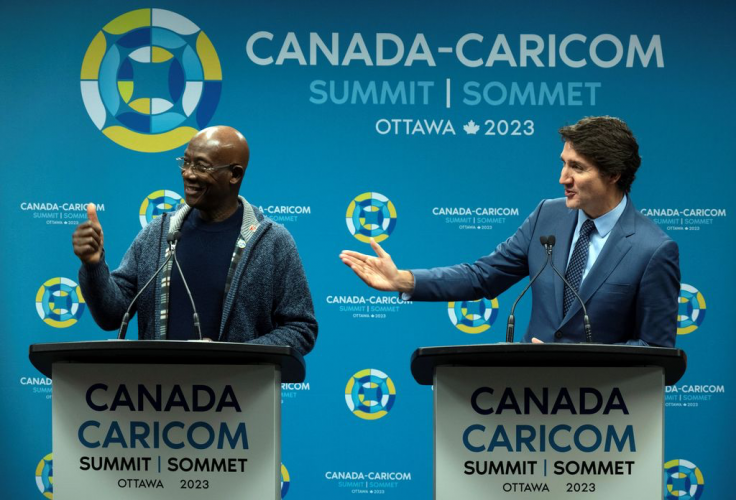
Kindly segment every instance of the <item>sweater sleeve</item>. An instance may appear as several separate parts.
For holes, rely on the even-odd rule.
[[[108,331],[117,329],[137,289],[137,278],[134,272],[135,267],[135,246],[131,246],[125,255],[119,268],[111,273],[104,256],[100,262],[94,265],[83,264],[79,271],[80,286],[85,300],[94,319],[100,328]]]
[[[276,248],[274,272],[272,279],[273,295],[272,314],[273,330],[251,341],[256,344],[277,345],[284,345],[292,347],[302,354],[306,354],[312,350],[318,334],[318,326],[314,311],[313,303],[307,280],[295,242],[289,233],[285,230],[280,232]]]
[[[125,254],[118,268],[111,272],[107,264],[104,251],[103,256],[99,263],[92,265],[82,264],[79,273],[79,281],[83,296],[95,321],[100,328],[108,331],[115,330],[119,327],[125,313],[138,289],[142,263],[142,250],[156,241],[156,228],[160,228],[160,220],[157,219],[141,230]],[[150,247],[146,253],[154,264],[159,255],[151,252]],[[131,316],[137,310],[134,306]]]

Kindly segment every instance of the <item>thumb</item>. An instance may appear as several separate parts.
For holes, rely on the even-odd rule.
[[[370,244],[372,248],[376,254],[379,258],[384,258],[388,256],[388,255],[377,242],[376,242],[374,238],[370,238]]]
[[[96,207],[94,203],[88,203],[86,209],[87,207],[87,213],[89,221],[95,224],[99,224],[98,215],[97,217]]]

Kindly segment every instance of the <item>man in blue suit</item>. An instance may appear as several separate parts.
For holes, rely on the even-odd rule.
[[[375,241],[370,241],[376,257],[344,250],[339,258],[369,285],[380,290],[401,292],[408,301],[452,301],[494,298],[525,277],[536,275],[547,259],[545,248],[540,243],[540,236],[554,235],[557,241],[552,261],[564,274],[586,305],[595,342],[673,347],[675,342],[680,280],[678,245],[652,222],[636,210],[628,195],[641,161],[636,140],[625,122],[613,117],[588,117],[559,130],[564,142],[560,183],[564,188],[565,198],[542,201],[516,232],[491,253],[474,263],[423,270],[399,270],[389,256]],[[583,312],[574,294],[550,268],[542,273],[532,286],[532,309],[530,322],[524,342],[584,342]]]

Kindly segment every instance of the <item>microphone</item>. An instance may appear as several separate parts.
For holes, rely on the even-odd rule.
[[[137,301],[140,296],[159,274],[171,259],[173,255],[173,250],[176,244],[176,240],[180,237],[180,232],[167,235],[167,241],[169,244],[169,254],[161,265],[151,277],[138,292],[134,297],[125,313],[118,332],[118,340],[124,340],[130,318],[130,314],[133,306]]]
[[[173,242],[171,248],[171,255],[173,256],[173,260],[178,270],[188,296],[193,310],[193,317],[194,331],[200,341],[203,339],[199,320],[192,294],[176,256],[176,246],[178,241],[181,237],[181,233],[177,231],[173,235]]]
[[[514,311],[519,301],[550,262],[551,258],[551,247],[548,239],[552,238],[552,245],[554,245],[555,237],[553,236],[548,237],[544,236],[540,236],[540,242],[545,248],[547,252],[547,259],[542,267],[530,281],[527,286],[526,286],[513,304],[507,322],[507,328],[506,343],[513,343],[514,336],[515,322]]]
[[[555,264],[551,263],[552,268],[558,276],[562,279],[566,286],[568,286],[581,305],[584,314],[583,318],[586,343],[592,343],[592,332],[587,310],[584,303],[576,291],[554,265]],[[548,255],[551,257],[553,247],[555,243],[555,235],[550,235],[547,239],[547,247]]]

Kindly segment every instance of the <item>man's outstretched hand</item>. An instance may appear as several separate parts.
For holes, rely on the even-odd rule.
[[[98,219],[95,204],[89,202],[87,209],[88,220],[78,226],[72,236],[72,240],[74,252],[84,264],[96,264],[101,260],[104,240],[104,236],[101,225]]]
[[[411,272],[398,269],[388,253],[383,250],[380,245],[371,237],[370,244],[377,257],[371,256],[348,250],[342,251],[340,255],[342,262],[353,270],[357,276],[370,286],[380,291],[396,291],[409,294],[414,288],[414,278]]]

